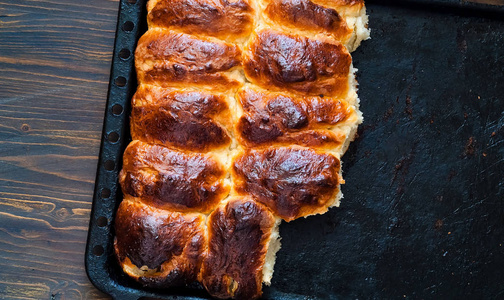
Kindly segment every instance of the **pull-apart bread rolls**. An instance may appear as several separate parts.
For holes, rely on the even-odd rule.
[[[135,54],[138,88],[132,100],[130,123],[132,141],[125,150],[119,180],[124,198],[118,209],[115,222],[115,250],[117,259],[124,272],[145,286],[167,288],[199,282],[214,298],[255,299],[262,295],[262,283],[271,284],[276,253],[280,248],[278,229],[280,222],[323,213],[340,203],[343,180],[340,161],[362,120],[351,54],[369,35],[365,5],[361,0],[150,0],[147,4],[147,30],[138,42]]]
[[[257,147],[273,145],[284,145],[295,144],[308,147],[325,149],[326,151],[341,152],[343,147],[347,146],[347,138],[361,118],[355,107],[342,99],[317,96],[300,96],[290,93],[271,92],[248,85],[237,93],[238,104],[236,129],[238,141],[247,147]]]
[[[259,150],[248,150],[234,160],[233,169],[234,187],[238,194],[252,195],[257,201],[269,207],[275,215],[287,221],[309,215],[322,213],[326,212],[328,207],[335,204],[338,199],[334,198],[339,193],[339,185],[342,180],[340,176],[340,163],[338,159],[330,154],[318,152],[308,148],[293,146],[288,147],[271,147]]]
[[[263,277],[271,277],[272,267],[267,265],[267,259],[279,249],[278,232],[278,222],[270,210],[264,206],[250,198],[239,197],[233,199],[217,208],[209,217],[208,223],[208,232],[209,240],[208,249],[204,259],[200,275],[202,283],[213,296],[220,298],[253,299],[261,296]]]
[[[255,84],[267,89],[294,91],[302,95],[344,96],[348,93],[351,64],[351,57],[348,51],[341,43],[329,40],[323,41],[308,38],[303,36],[287,34],[272,29],[265,29],[253,34],[249,42],[245,47],[244,60],[244,68],[246,76]]]
[[[230,100],[225,95],[213,92],[201,90],[164,89],[156,86],[142,85],[138,89],[132,100],[131,125],[131,131],[132,139],[179,149],[200,152],[219,149],[230,145],[232,140],[230,132],[233,126],[230,108]]]
[[[139,201],[156,207],[185,212],[190,211],[196,211],[207,213],[212,210],[229,193],[229,187],[224,181],[226,172],[218,160],[208,154],[192,153],[185,153],[177,151],[158,145],[144,143],[140,141],[132,141],[123,154],[123,168],[119,176],[119,180],[126,198],[133,197]]]
[[[125,273],[147,286],[156,287],[164,287],[192,282],[197,278],[207,243],[207,236],[205,224],[206,217],[200,214],[181,213],[157,209],[142,203],[124,199],[120,205],[116,215],[115,230],[116,230],[115,249],[118,260]]]
[[[259,0],[263,12],[262,16],[268,26],[280,28],[285,32],[297,32],[302,35],[311,37],[319,35],[321,33],[329,36],[335,40],[339,41],[346,46],[350,52],[354,51],[360,44],[362,40],[369,38],[369,32],[367,28],[368,17],[367,17],[364,5],[364,1],[360,0]]]
[[[158,27],[169,28],[182,31],[189,34],[215,37],[224,40],[230,40],[245,39],[253,29],[254,24],[255,12],[252,6],[254,1],[237,0],[150,0],[147,5],[148,13],[147,17],[149,28],[154,27]]]
[[[157,85],[163,87],[176,87],[183,88],[188,86],[203,87],[212,87],[213,89],[224,90],[239,87],[239,79],[236,70],[241,61],[241,51],[237,45],[225,42],[212,37],[196,36],[172,30],[153,28],[147,31],[139,40],[135,54],[135,62],[138,80],[140,83]]]

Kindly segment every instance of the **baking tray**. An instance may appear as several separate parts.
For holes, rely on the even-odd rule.
[[[264,299],[433,299],[504,299],[504,128],[504,16],[502,7],[461,1],[391,1],[367,1],[372,39],[363,43],[353,56],[360,84],[359,94],[365,119],[357,138],[343,158],[343,171],[347,183],[342,187],[345,197],[340,208],[334,208],[323,215],[281,224],[282,249],[278,252],[272,286],[264,288]],[[121,0],[106,112],[85,258],[87,274],[95,287],[117,299],[209,299],[207,293],[197,286],[164,290],[145,289],[122,273],[113,254],[113,222],[116,209],[122,198],[117,179],[121,167],[122,153],[129,140],[128,122],[131,97],[136,87],[132,55],[140,34],[145,31],[145,1]]]

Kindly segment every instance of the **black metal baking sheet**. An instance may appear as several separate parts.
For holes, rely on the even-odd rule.
[[[358,68],[359,94],[365,119],[359,130],[359,136],[342,159],[346,183],[342,188],[345,197],[340,208],[334,208],[322,215],[281,224],[282,249],[278,252],[272,286],[264,288],[264,299],[504,299],[504,15],[500,6],[474,5],[464,1],[371,1],[367,2],[372,37],[353,53],[354,65]],[[121,197],[117,182],[123,149],[129,141],[128,123],[130,98],[136,87],[132,56],[138,36],[145,30],[145,1],[121,0],[109,94],[86,253],[86,270],[91,281],[101,290],[118,299],[137,299],[143,297],[170,299],[208,299],[208,294],[196,288],[157,290],[145,289],[122,273],[115,260],[112,247],[114,214]]]

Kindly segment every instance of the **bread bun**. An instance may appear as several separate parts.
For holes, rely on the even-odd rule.
[[[363,0],[149,0],[147,6],[147,30],[139,40],[135,53],[135,66],[139,86],[133,98],[130,122],[132,141],[124,152],[122,169],[118,178],[125,198],[118,208],[115,224],[115,253],[125,273],[145,286],[166,288],[198,281],[215,298],[256,299],[262,295],[262,283],[271,284],[276,254],[280,249],[279,222],[323,213],[340,202],[342,178],[340,160],[362,121],[351,53],[369,34],[366,11]]]

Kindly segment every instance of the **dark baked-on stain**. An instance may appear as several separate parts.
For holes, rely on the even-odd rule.
[[[284,34],[273,30],[262,30],[253,36],[246,48],[243,62],[245,74],[249,80],[258,85],[268,89],[273,88],[280,91],[290,89],[306,95],[345,96],[348,91],[349,85],[348,81],[350,68],[352,60],[348,50],[340,43],[335,41],[331,42],[311,39],[301,36]]]
[[[208,38],[194,36],[187,34],[167,30],[153,29],[149,30],[140,38],[135,54],[135,61],[138,79],[140,83],[154,84],[165,87],[176,86],[181,86],[189,84],[204,85],[224,85],[226,89],[236,87],[239,83],[228,76],[225,72],[241,64],[241,51],[236,45]]]
[[[123,168],[120,173],[119,178],[123,193],[135,197],[148,204],[158,207],[181,211],[194,211],[207,212],[213,209],[223,197],[227,195],[229,188],[223,182],[226,173],[223,167],[218,162],[206,155],[195,153],[184,153],[161,146],[149,144],[134,140],[126,149],[123,156]]]
[[[157,2],[148,13],[148,20],[150,25],[172,28],[178,28],[187,33],[194,34],[205,34],[221,38],[245,36],[251,32],[253,28],[253,17],[254,12],[248,1],[240,0],[231,1],[227,0],[162,0]]]
[[[326,97],[297,97],[282,93],[274,93],[248,88],[244,88],[238,93],[237,98],[243,109],[243,116],[238,120],[237,129],[241,142],[251,147],[274,143],[287,144],[295,144],[313,147],[323,146],[336,147],[342,144],[347,136],[343,134],[338,134],[322,128],[330,125],[334,125],[343,121],[351,114],[352,108],[344,101]]]
[[[231,141],[229,134],[223,126],[215,120],[220,117],[230,123],[230,115],[228,106],[223,97],[215,94],[203,92],[190,92],[161,89],[152,87],[140,86],[133,98],[133,106],[131,114],[131,131],[132,139],[174,147],[181,149],[201,152],[228,145]]]
[[[201,281],[212,296],[225,299],[232,297],[236,299],[256,299],[262,294],[262,270],[269,240],[276,220],[269,209],[247,197],[230,200],[224,207],[220,207],[211,214],[208,221],[209,243],[208,252],[203,262],[201,272]]]
[[[121,266],[130,270],[137,269],[128,273],[142,284],[154,287],[167,287],[181,285],[196,280],[200,269],[202,258],[206,243],[205,228],[205,219],[203,215],[195,214],[186,214],[156,209],[137,202],[133,202],[125,200],[119,206],[115,220],[115,252]]]
[[[309,0],[271,0],[265,10],[266,15],[275,22],[293,28],[310,31],[317,33],[322,31],[330,34],[336,39],[344,41],[348,40],[353,30],[348,27],[346,23],[335,9],[329,8],[316,4]]]
[[[296,146],[288,147],[275,147],[259,150],[248,150],[235,159],[233,166],[233,179],[236,191],[240,194],[250,194],[260,202],[265,204],[278,216],[287,221],[312,214],[325,212],[339,190],[339,177],[340,163],[338,159],[331,154],[321,153],[311,149]]]

